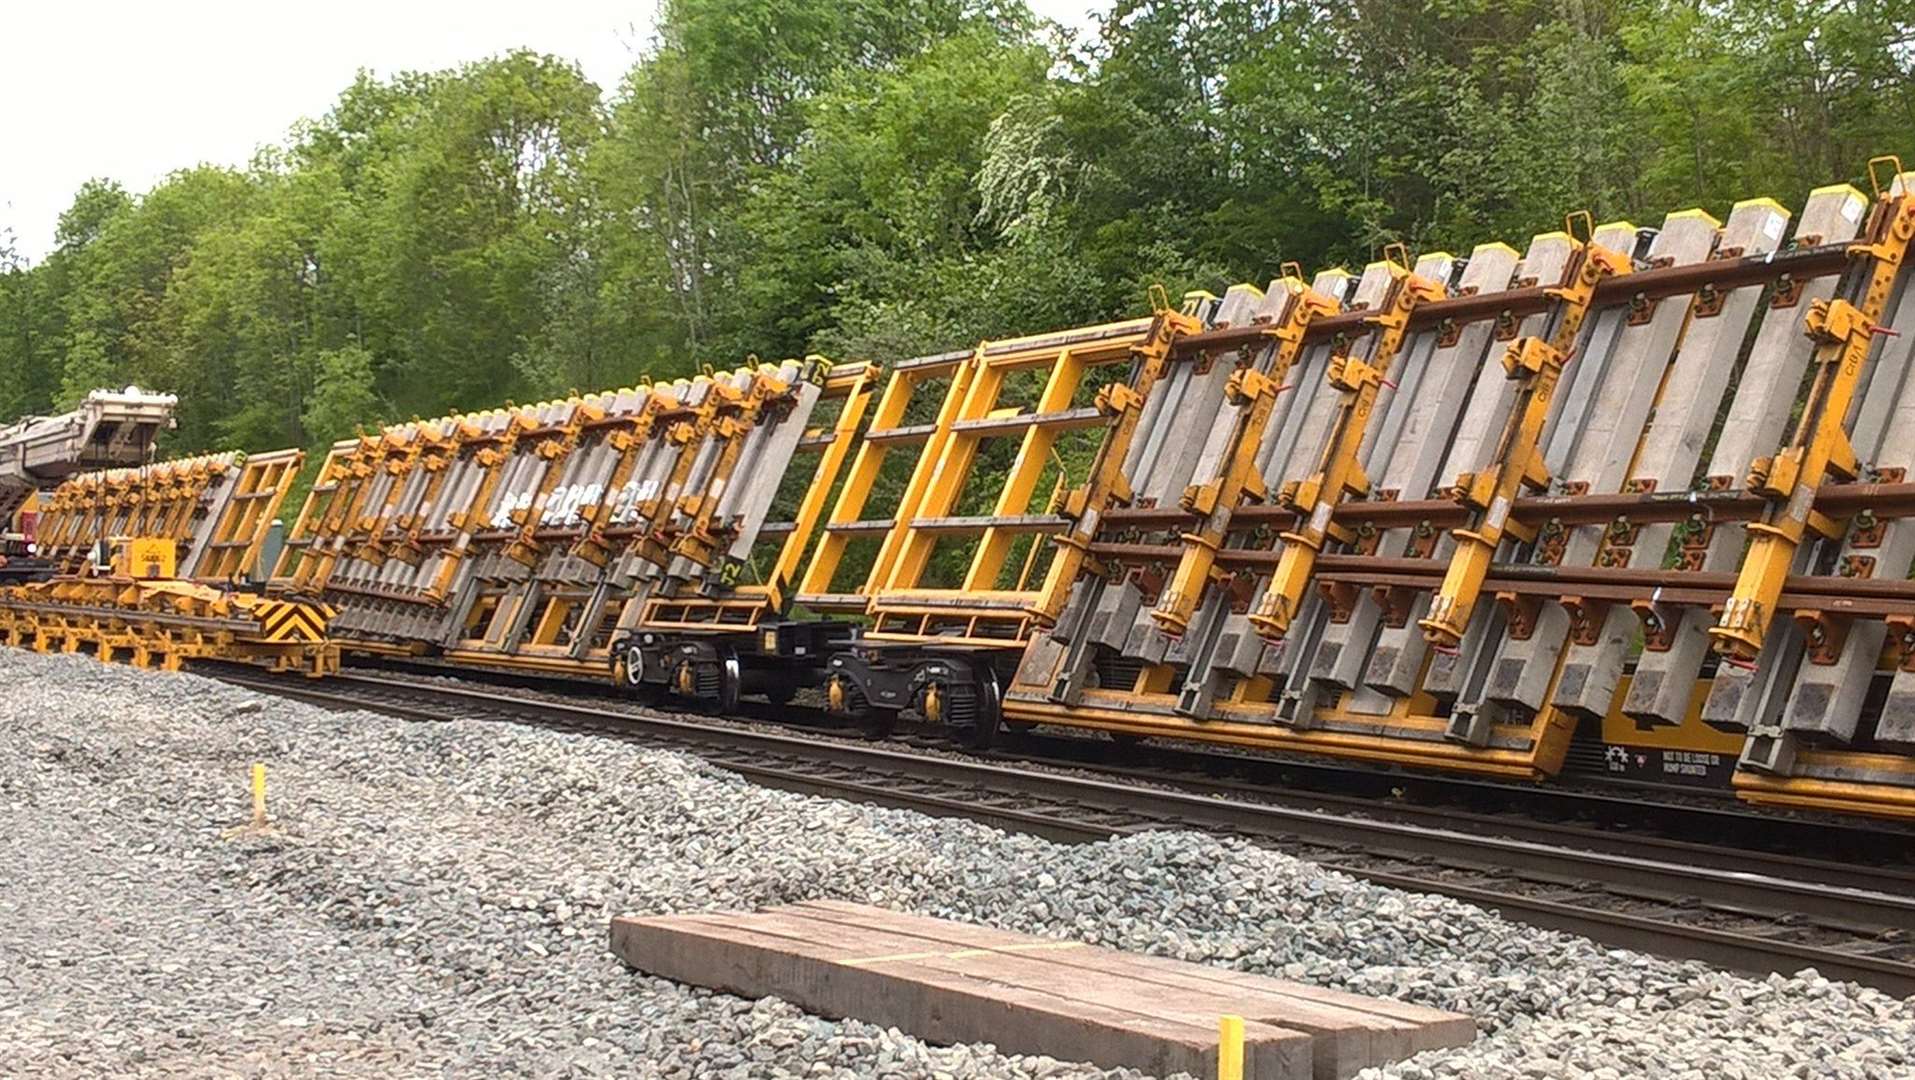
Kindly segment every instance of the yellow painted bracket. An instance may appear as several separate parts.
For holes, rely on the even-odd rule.
[[[1123,464],[1141,418],[1142,405],[1167,368],[1173,346],[1179,338],[1201,331],[1201,322],[1193,316],[1170,310],[1157,311],[1145,338],[1132,346],[1133,374],[1130,383],[1112,383],[1097,395],[1097,407],[1113,419],[1092,463],[1086,483],[1066,496],[1064,512],[1072,521],[1067,530],[1055,537],[1057,549],[1036,602],[1026,612],[1042,625],[1053,626],[1089,557],[1089,548],[1107,508],[1130,499],[1130,489],[1123,473]]]
[[[762,422],[772,401],[783,396],[793,388],[787,382],[766,371],[761,371],[753,380],[751,388],[737,409],[735,426],[724,433],[727,438],[703,491],[685,497],[679,508],[692,520],[670,549],[673,554],[686,558],[703,567],[712,566],[727,541],[712,530],[722,491],[730,484],[750,432]]]
[[[1377,331],[1368,362],[1345,354],[1333,358],[1326,374],[1327,382],[1340,393],[1337,417],[1326,438],[1314,473],[1284,486],[1277,501],[1298,516],[1298,527],[1280,534],[1279,563],[1249,620],[1260,636],[1274,642],[1282,639],[1299,610],[1318,555],[1327,542],[1350,543],[1355,537],[1331,521],[1334,508],[1346,498],[1367,495],[1370,485],[1358,457],[1377,398],[1393,359],[1406,341],[1410,316],[1421,303],[1441,299],[1447,294],[1442,284],[1413,273],[1405,251],[1398,248],[1389,265],[1393,280],[1391,292],[1380,313],[1367,320]]]
[[[1316,318],[1337,314],[1339,301],[1316,291],[1303,281],[1299,267],[1295,273],[1286,272],[1279,285],[1293,295],[1281,319],[1263,332],[1276,343],[1265,371],[1247,365],[1232,373],[1226,385],[1226,397],[1237,410],[1224,456],[1222,474],[1212,481],[1187,487],[1180,500],[1184,509],[1203,518],[1196,529],[1182,535],[1184,551],[1151,616],[1164,632],[1175,637],[1184,633],[1210,579],[1232,514],[1244,498],[1261,498],[1265,492],[1256,457],[1278,397],[1302,349],[1307,328]]]
[[[811,482],[794,516],[792,532],[788,536],[766,580],[765,593],[769,611],[784,614],[791,598],[789,584],[797,579],[800,566],[812,538],[824,523],[828,498],[849,458],[883,370],[877,363],[858,364],[848,381],[842,372],[833,378],[833,362],[815,354],[806,358],[820,366],[827,389],[840,385],[845,400],[833,429],[830,443],[821,454]]]
[[[1915,196],[1894,194],[1877,183],[1878,203],[1868,239],[1849,246],[1851,269],[1843,280],[1858,282],[1858,303],[1842,297],[1815,302],[1804,318],[1804,332],[1817,344],[1813,360],[1814,379],[1789,444],[1773,456],[1753,462],[1747,488],[1769,500],[1761,518],[1747,526],[1750,537],[1734,589],[1717,623],[1708,630],[1714,650],[1731,659],[1749,663],[1760,653],[1800,543],[1811,530],[1829,539],[1840,537],[1844,526],[1814,510],[1814,490],[1830,478],[1853,480],[1859,468],[1844,425],[1890,293],[1915,233]]]
[[[1568,283],[1550,290],[1554,330],[1547,340],[1530,334],[1510,343],[1501,360],[1507,377],[1520,384],[1491,466],[1482,472],[1459,474],[1452,490],[1455,499],[1470,510],[1468,522],[1451,533],[1457,544],[1427,616],[1418,623],[1428,641],[1440,648],[1453,648],[1464,636],[1495,553],[1505,535],[1533,541],[1536,529],[1510,521],[1509,512],[1521,489],[1544,490],[1551,479],[1542,455],[1541,438],[1554,392],[1601,280],[1632,271],[1630,257],[1594,243],[1593,238],[1579,242]]]

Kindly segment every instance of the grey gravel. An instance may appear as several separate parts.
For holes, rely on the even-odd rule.
[[[936,1047],[856,1021],[824,1022],[782,1003],[719,996],[630,973],[603,946],[611,914],[739,907],[816,898],[847,899],[1245,969],[1472,1013],[1485,1032],[1471,1047],[1433,1052],[1369,1075],[1412,1077],[1915,1077],[1915,1003],[1805,973],[1762,981],[1648,957],[1514,924],[1468,904],[1376,887],[1252,845],[1193,834],[1156,834],[1070,847],[973,824],[763,790],[692,758],[621,743],[476,721],[418,724],[273,700],[194,676],[156,674],[0,650],[0,1071],[4,1075],[501,1075],[1135,1077],[979,1047]],[[246,771],[254,760],[270,766],[272,833],[226,835],[250,816]]]

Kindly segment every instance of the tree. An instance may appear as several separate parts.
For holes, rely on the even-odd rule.
[[[476,407],[526,390],[513,363],[538,331],[545,306],[537,285],[550,268],[577,253],[571,220],[583,190],[583,156],[601,129],[597,90],[569,63],[528,53],[515,53],[468,67],[432,85],[421,105],[394,116],[393,151],[370,168],[376,178],[356,205],[360,219],[346,229],[356,242],[357,300],[366,345],[377,357],[381,392],[403,411],[431,412],[451,406]]]
[[[46,373],[36,354],[34,328],[32,324],[32,276],[17,252],[11,229],[0,229],[0,417],[12,417],[45,408],[44,387],[37,385]]]
[[[336,349],[323,350],[315,356],[316,376],[313,391],[302,414],[302,421],[316,443],[323,445],[351,435],[357,430],[376,428],[386,410],[374,387],[374,366],[371,354],[355,343]]]
[[[136,194],[107,179],[85,183],[60,221],[55,251],[30,267],[0,244],[0,415],[50,408],[98,386],[139,382],[182,395],[172,450],[320,444],[379,418],[456,411],[811,351],[877,361],[1142,311],[1149,287],[1213,290],[1268,279],[1286,259],[1312,268],[1369,261],[1389,241],[1463,251],[1490,239],[1518,244],[1578,209],[1650,223],[1687,204],[1725,213],[1734,200],[1764,194],[1795,205],[1813,186],[1861,181],[1870,154],[1915,154],[1915,0],[1570,0],[1119,0],[1082,42],[1059,35],[1011,0],[668,0],[654,40],[606,101],[569,61],[520,50],[439,72],[360,73],[327,111],[242,168],[189,167]]]
[[[175,270],[190,261],[195,241],[208,230],[245,218],[253,193],[247,176],[233,170],[202,166],[174,173],[137,200],[128,196],[115,185],[97,182],[84,188],[60,223],[58,257],[63,263],[64,287],[54,300],[62,308],[63,358],[59,404],[70,404],[97,387],[136,383],[180,393],[178,442],[185,447],[206,446],[213,438],[218,420],[231,404],[226,394],[231,371],[217,358],[185,357],[167,348],[161,311]]]

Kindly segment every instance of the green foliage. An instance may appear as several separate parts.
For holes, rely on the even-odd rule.
[[[335,441],[377,424],[385,410],[375,389],[373,357],[369,351],[355,343],[335,350],[324,350],[317,354],[315,384],[301,419],[307,430],[323,443]]]
[[[32,357],[35,353],[31,320],[33,276],[19,258],[12,233],[0,228],[0,354]],[[39,363],[12,363],[0,368],[0,416],[16,416],[30,411],[46,394],[46,388],[37,384],[49,374]]]
[[[806,351],[885,361],[1001,336],[1141,312],[1151,284],[1178,292],[1267,279],[1288,258],[1312,267],[1368,261],[1388,241],[1463,251],[1491,239],[1518,244],[1578,208],[1653,225],[1669,210],[1766,194],[1795,205],[1815,185],[1861,179],[1870,154],[1915,152],[1915,0],[1571,0],[1119,0],[1085,41],[1073,41],[1004,0],[667,0],[653,45],[607,96],[563,59],[520,51],[440,72],[357,77],[330,109],[243,168],[190,167],[135,195],[107,179],[84,184],[59,224],[54,252],[27,267],[0,230],[0,418],[59,406],[96,386],[136,382],[181,394],[181,424],[170,449],[315,447],[386,419],[477,408]]]

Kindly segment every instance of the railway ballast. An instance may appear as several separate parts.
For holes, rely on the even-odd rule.
[[[76,658],[0,652],[0,679],[31,689],[0,702],[0,790],[9,793],[10,873],[0,880],[0,905],[19,914],[0,927],[0,948],[16,990],[0,1004],[0,1053],[17,1076],[187,1071],[214,1052],[308,1074],[381,1075],[429,1071],[560,1074],[566,1067],[805,1075],[819,1061],[835,1076],[873,1073],[1083,1077],[1109,1075],[1039,1058],[1008,1060],[980,1047],[937,1048],[853,1022],[825,1022],[780,1005],[702,994],[629,974],[604,946],[610,914],[737,908],[833,898],[1230,967],[1466,1012],[1485,1033],[1471,1046],[1414,1057],[1384,1076],[1512,1078],[1549,1074],[1886,1077],[1915,1073],[1915,1005],[1808,973],[1754,980],[1525,928],[1463,903],[1370,885],[1255,846],[1194,833],[1151,833],[1109,842],[1062,845],[965,822],[766,790],[680,754],[521,727],[455,719],[425,723],[311,709],[187,674],[141,672]],[[250,815],[245,775],[253,760],[269,764],[273,832],[221,838]]]

